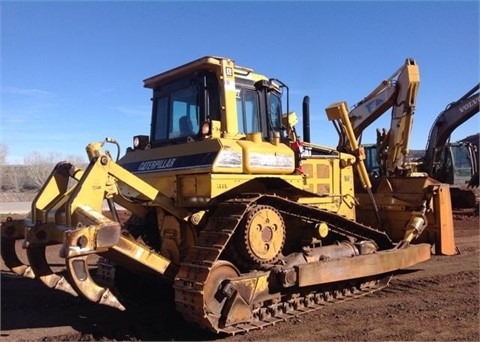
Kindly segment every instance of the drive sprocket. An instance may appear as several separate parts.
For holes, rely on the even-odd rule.
[[[275,261],[281,253],[285,243],[286,233],[286,229],[284,221],[281,214],[273,207],[266,205],[254,205],[252,209],[246,214],[242,224],[240,225],[238,234],[241,236],[243,243],[238,247],[241,254],[248,262],[261,265]]]

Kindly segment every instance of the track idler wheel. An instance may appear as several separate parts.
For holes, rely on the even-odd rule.
[[[281,253],[285,243],[286,233],[285,223],[280,213],[273,207],[265,205],[258,205],[253,207],[246,215],[243,226],[239,227],[243,242],[239,247],[242,255],[250,262],[256,264],[264,264],[274,262]]]
[[[120,302],[114,294],[108,288],[98,285],[92,277],[88,268],[88,255],[84,255],[82,256],[71,257],[66,259],[66,266],[71,279],[71,283],[74,289],[85,298],[93,302],[109,306],[124,311],[125,307]]]
[[[207,316],[214,329],[218,330],[235,323],[247,322],[251,320],[253,316],[251,306],[244,300],[239,292],[229,281],[235,279],[241,274],[234,265],[227,261],[219,260],[214,263],[204,287],[204,305]]]
[[[223,307],[227,298],[225,295],[219,292],[222,284],[226,280],[238,277],[240,273],[236,267],[229,262],[220,260],[214,263],[204,287],[204,304],[207,310],[207,313],[219,317]]]

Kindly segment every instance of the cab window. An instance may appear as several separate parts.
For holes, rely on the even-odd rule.
[[[272,128],[273,130],[277,131],[281,131],[282,127],[282,123],[281,119],[282,115],[281,108],[281,98],[275,94],[271,93],[270,100],[270,117]]]
[[[154,98],[152,128],[152,142],[158,141],[173,140],[198,134],[201,120],[201,116],[200,103],[198,103],[198,87],[188,85],[185,87],[166,92]]]
[[[260,132],[259,107],[258,96],[255,90],[241,89],[237,88],[237,106],[238,128],[239,133],[244,133],[244,134],[256,132]]]
[[[197,92],[196,88],[189,87],[175,92],[172,92],[170,98],[171,117],[172,119],[169,125],[168,139],[172,139],[186,137],[198,134],[200,124],[199,119],[199,105],[197,102]]]
[[[207,120],[217,120],[220,116],[220,94],[215,74],[207,72],[197,74],[192,77],[183,78],[157,88],[154,93],[152,113],[151,140],[152,146],[158,146],[181,141],[185,141],[187,137],[194,137],[199,135],[201,123]]]

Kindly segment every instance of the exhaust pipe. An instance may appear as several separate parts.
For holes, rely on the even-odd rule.
[[[303,100],[303,104],[302,108],[303,112],[303,141],[306,142],[310,143],[310,100],[309,96],[305,96]]]

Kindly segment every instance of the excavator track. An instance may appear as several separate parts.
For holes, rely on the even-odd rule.
[[[231,334],[246,332],[291,319],[306,313],[317,310],[328,304],[360,297],[379,290],[387,286],[391,276],[382,275],[378,277],[336,283],[334,289],[331,285],[323,287],[301,289],[302,292],[292,292],[279,294],[278,299],[255,303],[255,308],[251,308],[251,320],[227,325],[221,320],[220,309],[209,304],[222,279],[217,279],[220,273],[225,272],[224,279],[233,278],[241,275],[232,264],[219,259],[222,253],[248,209],[254,204],[262,204],[271,205],[285,215],[291,215],[314,222],[327,221],[330,229],[344,236],[354,236],[358,238],[373,240],[383,248],[391,248],[393,244],[385,233],[363,225],[330,212],[298,203],[273,195],[252,194],[242,197],[231,199],[221,203],[210,217],[204,230],[201,231],[195,246],[191,248],[181,265],[174,284],[176,307],[186,320],[195,323],[204,329]],[[219,280],[212,283],[210,277]]]

